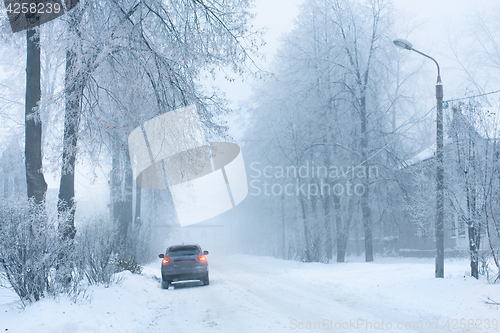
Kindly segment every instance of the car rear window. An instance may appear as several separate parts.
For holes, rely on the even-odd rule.
[[[172,256],[177,256],[194,255],[198,255],[200,252],[198,247],[194,246],[179,246],[177,247],[172,247],[168,249],[168,254]]]

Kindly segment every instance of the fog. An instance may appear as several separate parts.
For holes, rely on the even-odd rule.
[[[183,319],[202,314],[204,319],[186,329],[177,321],[168,324],[173,331],[234,331],[240,327],[232,316],[220,313],[235,306],[228,293],[233,293],[258,312],[241,316],[249,332],[300,329],[333,329],[338,321],[323,322],[328,306],[350,318],[390,319],[405,326],[413,307],[404,298],[414,300],[414,311],[423,326],[409,331],[430,331],[441,317],[453,321],[453,314],[437,309],[425,310],[436,293],[442,292],[436,307],[456,298],[456,304],[479,304],[472,309],[459,305],[449,311],[474,321],[468,329],[480,328],[475,318],[484,311],[490,316],[498,306],[498,283],[500,279],[500,163],[499,136],[500,6],[497,1],[324,0],[134,1],[65,1],[59,13],[40,12],[31,0],[23,4],[6,0],[0,8],[0,217],[0,283],[13,294],[0,294],[0,309],[12,309],[14,293],[22,306],[62,294],[76,304],[90,286],[115,288],[130,303],[129,294],[152,293],[158,282],[163,290],[182,277],[169,278],[159,266],[169,264],[169,246],[195,244],[207,252],[212,278],[195,276],[206,288],[175,287],[188,299],[172,297],[169,311]],[[400,299],[382,301],[388,310],[401,306],[407,317],[394,311],[377,309],[377,299],[391,292],[390,283],[401,286]],[[67,331],[99,331],[74,317]],[[159,314],[145,311],[141,322],[160,328]],[[281,281],[289,279],[295,284],[312,281],[303,291],[281,286]],[[133,285],[115,283],[125,277],[148,286],[142,292]],[[19,328],[24,316],[9,318],[10,327]],[[305,312],[301,314],[292,305],[305,299]],[[264,313],[266,308],[280,313],[275,321]],[[96,298],[108,299],[105,289],[96,289]],[[220,294],[220,300],[211,311],[207,303]],[[375,276],[369,283],[363,276],[365,269]],[[181,302],[186,308],[179,313],[172,309]],[[199,299],[202,310],[190,313]],[[163,300],[154,297],[151,302],[159,307]],[[207,261],[201,254],[188,260]],[[268,286],[258,284],[259,273]],[[90,317],[93,310],[81,308]],[[119,321],[101,321],[117,326]],[[364,320],[360,327],[370,331]]]

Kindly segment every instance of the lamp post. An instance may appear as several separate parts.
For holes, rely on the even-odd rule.
[[[435,278],[444,278],[444,213],[443,209],[444,203],[444,181],[443,158],[444,145],[443,144],[443,111],[442,107],[443,95],[443,88],[441,80],[439,65],[435,59],[413,48],[413,45],[409,42],[403,39],[397,39],[392,42],[399,47],[408,50],[413,51],[430,59],[436,64],[438,72],[436,87],[437,113],[436,125],[437,129],[436,134],[436,155],[437,159],[436,182],[436,211],[435,234],[436,247],[435,270]]]

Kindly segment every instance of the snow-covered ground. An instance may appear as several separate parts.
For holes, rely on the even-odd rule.
[[[446,260],[446,279],[434,279],[433,259],[411,259],[381,258],[372,263],[352,262],[340,264],[305,263],[242,255],[235,255],[228,257],[210,257],[210,286],[201,286],[195,282],[165,290],[159,288],[159,261],[146,267],[142,275],[125,274],[122,283],[109,288],[91,287],[92,301],[80,301],[75,304],[64,298],[56,300],[47,299],[21,310],[12,292],[0,288],[0,332],[60,333],[67,332],[191,332],[195,333],[214,332],[240,333],[247,332],[321,332],[325,331],[352,332],[392,331],[397,332],[499,332],[500,308],[482,303],[488,296],[500,301],[500,285],[489,285],[483,280],[477,281],[467,275],[468,263],[464,260]]]

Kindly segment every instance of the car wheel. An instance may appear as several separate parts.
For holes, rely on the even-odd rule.
[[[170,283],[170,281],[162,279],[161,286],[162,289],[169,289]]]
[[[207,271],[205,278],[202,280],[203,285],[209,285],[209,276]]]

